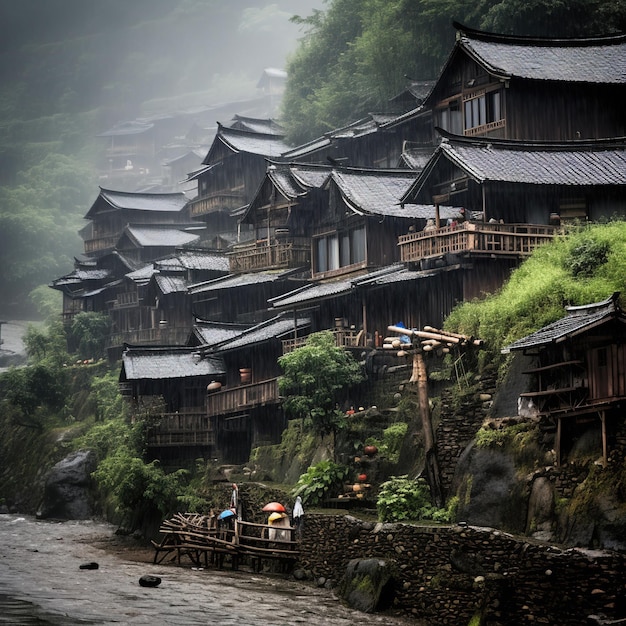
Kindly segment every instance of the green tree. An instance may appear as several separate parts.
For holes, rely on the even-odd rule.
[[[105,356],[105,345],[110,333],[111,323],[109,316],[103,313],[89,312],[81,312],[74,317],[71,328],[71,333],[73,341],[77,348],[78,356],[83,359],[97,358],[101,358]]]
[[[279,358],[279,364],[284,373],[279,379],[279,391],[285,397],[284,406],[287,415],[293,418],[310,419],[316,433],[323,435],[334,433],[342,426],[344,413],[338,407],[338,403],[342,398],[342,392],[363,381],[363,374],[360,366],[349,352],[336,346],[333,333],[329,330],[309,335],[305,345]]]

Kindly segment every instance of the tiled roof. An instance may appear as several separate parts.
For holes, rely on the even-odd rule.
[[[404,150],[400,157],[401,161],[408,167],[418,172],[424,168],[436,149],[432,146],[428,147],[416,147],[412,148],[410,147]]]
[[[331,166],[321,165],[312,165],[308,166],[303,164],[292,164],[290,167],[291,174],[301,186],[308,188],[322,188],[328,179],[332,170]]]
[[[157,286],[162,294],[178,293],[187,291],[187,287],[186,282],[183,277],[179,276],[162,275],[157,273],[154,277]]]
[[[492,73],[502,77],[514,77],[541,81],[580,82],[602,84],[626,84],[626,41],[624,37],[604,38],[600,39],[558,40],[488,36],[473,31],[462,35],[457,44]]]
[[[533,184],[580,185],[626,185],[626,147],[603,147],[600,143],[596,149],[589,144],[578,145],[574,142],[552,146],[527,143],[508,146],[505,142],[483,141],[479,143],[447,141],[443,140],[439,147],[443,154],[477,181],[497,181]]]
[[[305,195],[306,191],[301,187],[293,177],[289,169],[278,166],[272,166],[268,171],[268,176],[272,183],[280,192],[287,199],[293,200],[300,196]]]
[[[291,272],[257,272],[253,273],[232,274],[224,277],[196,284],[189,287],[189,294],[205,293],[227,289],[235,289],[243,286],[274,282],[284,278]]]
[[[248,117],[235,114],[231,122],[228,126],[231,128],[242,130],[246,130],[251,132],[271,135],[284,136],[285,130],[278,122],[272,119],[261,119]]]
[[[107,190],[101,188],[99,196],[102,199],[114,208],[147,211],[154,211],[177,212],[181,211],[187,203],[187,198],[182,192],[170,193],[138,193]]]
[[[604,301],[581,306],[566,307],[568,315],[542,328],[537,331],[510,344],[502,349],[503,353],[537,347],[553,343],[557,343],[588,330],[611,319],[619,318],[626,323],[626,318],[620,309],[617,300],[619,293],[615,293]]]
[[[294,148],[288,150],[283,153],[282,156],[285,160],[296,160],[310,154],[314,153],[330,146],[332,142],[329,137],[323,136]]]
[[[403,208],[400,204],[400,198],[404,195],[416,178],[416,173],[411,170],[378,170],[374,171],[356,170],[345,170],[333,170],[331,178],[338,187],[345,202],[356,214],[370,214],[409,218],[433,217],[435,209],[431,206],[407,205]]]
[[[101,137],[122,136],[138,134],[141,134],[153,128],[155,123],[150,123],[134,120],[136,121],[129,121],[118,124],[106,131],[95,136]]]
[[[237,153],[243,152],[257,155],[265,157],[277,157],[292,148],[284,142],[281,136],[231,129],[220,125],[214,142],[220,141],[228,147],[232,152]]]
[[[213,322],[206,322],[198,321],[194,326],[193,332],[203,347],[209,347],[232,339],[240,335],[246,330],[251,327],[250,325],[232,324]]]
[[[138,225],[128,225],[124,231],[138,246],[145,247],[166,246],[171,247],[182,246],[198,239],[198,235],[180,230],[175,228],[165,227]]]
[[[215,346],[215,350],[219,353],[250,346],[256,344],[263,343],[271,339],[280,338],[285,335],[294,331],[294,321],[291,316],[283,317],[279,316],[251,328],[242,333],[237,337]],[[306,318],[296,320],[296,328],[301,329],[310,326],[310,320]]]
[[[229,268],[229,263],[226,255],[197,250],[180,250],[177,253],[166,258],[155,261],[154,264],[158,269],[174,271],[179,270],[211,270],[228,272]]]
[[[153,274],[157,272],[157,271],[152,264],[146,264],[145,266],[135,271],[129,273],[125,275],[129,279],[136,282],[145,282],[150,279]]]
[[[288,308],[308,302],[331,298],[343,294],[349,293],[353,288],[353,283],[349,280],[343,280],[324,283],[314,284],[272,299],[269,302],[273,308],[279,309]]]
[[[122,354],[122,380],[153,380],[192,377],[202,377],[223,375],[227,372],[222,358],[215,355],[201,357],[198,349],[182,348],[129,348]]]

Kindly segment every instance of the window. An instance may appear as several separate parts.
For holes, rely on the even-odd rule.
[[[501,100],[501,91],[493,91],[486,93],[483,91],[473,94],[464,96],[464,127],[465,131],[500,121],[502,119]]]
[[[315,269],[316,273],[321,273],[364,262],[366,259],[366,234],[365,227],[362,226],[353,230],[343,232],[339,234],[333,234],[321,237],[316,242],[316,250]]]
[[[462,134],[462,126],[463,122],[461,114],[460,103],[457,99],[448,104],[447,108],[441,109],[438,113],[439,121],[439,125],[442,129],[454,134]]]

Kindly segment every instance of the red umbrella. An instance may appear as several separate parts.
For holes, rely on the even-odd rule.
[[[285,512],[286,510],[284,506],[278,502],[271,502],[262,507],[262,511],[267,512]]]

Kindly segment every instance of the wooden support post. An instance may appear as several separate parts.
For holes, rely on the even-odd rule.
[[[429,405],[427,381],[427,371],[425,362],[421,352],[418,348],[415,353],[413,365],[417,380],[419,407],[420,414],[424,436],[425,454],[425,463],[429,485],[433,502],[438,508],[442,508],[444,504],[437,457]]]
[[[608,459],[608,446],[607,442],[606,421],[606,413],[603,409],[600,414],[602,431],[602,449],[603,463],[603,467],[606,467]]]
[[[557,417],[557,429],[555,439],[555,445],[556,463],[557,467],[561,465],[561,448],[562,426],[562,421],[560,417]]]

